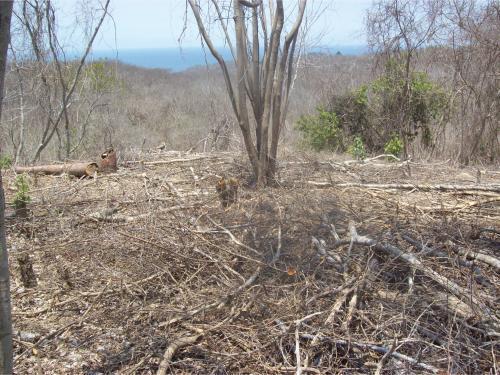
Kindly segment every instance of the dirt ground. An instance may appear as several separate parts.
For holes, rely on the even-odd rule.
[[[278,185],[259,190],[253,187],[245,156],[227,153],[191,154],[152,152],[122,155],[118,172],[91,179],[76,179],[65,176],[29,176],[31,202],[27,219],[14,215],[13,207],[8,208],[7,232],[10,251],[13,321],[15,333],[15,370],[17,374],[153,374],[157,373],[192,374],[340,374],[399,374],[412,373],[469,374],[498,373],[500,352],[500,312],[499,308],[500,262],[500,169],[496,167],[460,169],[445,164],[392,163],[379,159],[359,164],[299,154],[285,159],[280,168]],[[239,178],[239,201],[224,210],[214,188],[220,176]],[[27,256],[33,265],[38,285],[26,288],[20,278],[20,264]],[[5,171],[7,201],[12,203],[15,192],[13,172]],[[353,240],[364,235],[373,241],[368,244]]]

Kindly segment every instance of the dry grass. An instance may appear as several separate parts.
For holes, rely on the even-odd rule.
[[[10,246],[14,329],[22,333],[15,341],[16,373],[155,373],[167,347],[193,335],[191,342],[176,349],[167,364],[167,373],[227,374],[232,373],[372,373],[383,368],[380,373],[432,373],[436,368],[444,373],[495,373],[499,346],[498,335],[481,316],[498,320],[500,274],[498,270],[479,261],[459,264],[457,251],[479,252],[497,256],[500,249],[499,234],[478,231],[500,223],[498,193],[394,191],[354,188],[315,188],[306,181],[371,182],[467,183],[474,171],[455,170],[445,165],[412,165],[410,178],[407,167],[358,165],[343,169],[316,158],[296,157],[285,162],[280,172],[281,185],[261,190],[252,190],[244,156],[226,153],[186,155],[168,153],[128,154],[128,158],[143,161],[124,165],[117,173],[90,180],[72,180],[65,176],[32,178],[31,220],[16,218],[8,220],[8,242]],[[354,221],[358,232],[418,256],[423,263],[471,292],[462,299],[467,304],[470,295],[487,306],[490,312],[478,311],[473,306],[461,316],[451,306],[454,297],[421,273],[399,260],[368,247],[337,245],[330,224],[345,238],[349,221]],[[238,204],[222,210],[214,186],[220,175],[237,176],[242,182]],[[38,279],[37,288],[24,288],[20,282],[16,258],[27,252],[32,259]],[[405,234],[447,256],[425,256],[402,238]],[[313,236],[323,241],[330,256],[319,256],[311,241]],[[499,183],[499,172],[484,171],[481,183]],[[7,200],[13,200],[13,174],[6,172]],[[375,346],[391,350],[389,355],[378,352]],[[302,367],[297,372],[297,357]],[[165,164],[147,164],[165,160]],[[395,357],[397,353],[411,358]]]

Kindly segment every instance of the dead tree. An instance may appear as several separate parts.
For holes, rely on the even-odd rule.
[[[219,24],[234,59],[236,70],[236,77],[232,76],[225,60],[215,47],[207,30],[202,16],[200,2],[196,0],[188,0],[189,4],[197,23],[201,36],[221,68],[229,97],[241,131],[247,153],[259,186],[263,186],[275,177],[279,139],[286,117],[289,96],[294,75],[295,55],[298,37],[306,6],[307,0],[299,0],[296,17],[288,32],[285,35],[285,14],[282,0],[277,0],[274,6],[265,7],[263,0],[239,0],[231,2],[230,6],[224,8],[218,0],[211,0],[208,5],[212,7],[214,17]],[[227,20],[232,17],[234,21],[234,31]],[[236,49],[233,45],[232,32],[236,43]]]
[[[0,374],[8,374],[12,373],[12,331],[9,276],[8,257],[5,230],[5,221],[4,217],[5,209],[5,199],[2,181],[2,177],[0,172]],[[10,27],[13,5],[13,1],[0,1],[0,117],[1,119],[2,106],[4,91],[4,83],[7,55],[7,51],[10,40]]]

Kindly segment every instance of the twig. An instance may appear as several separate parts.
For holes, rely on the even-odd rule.
[[[299,329],[301,324],[306,321],[317,315],[324,313],[325,312],[317,312],[309,315],[300,319],[295,321],[296,328],[295,331],[295,344],[296,366],[296,375],[301,375],[303,369],[301,366],[300,344],[300,340]]]
[[[342,292],[337,298],[332,308],[330,313],[325,322],[325,324],[329,324],[329,323],[333,322],[334,319],[336,314],[340,309],[344,303],[348,296],[355,288],[355,286],[351,286],[353,287],[348,287],[342,290]]]
[[[457,249],[453,249],[455,252],[461,255],[467,257],[465,258],[476,260],[489,265],[493,267],[498,271],[500,270],[500,261],[499,259],[489,255],[478,252],[468,251],[464,249],[458,248]]]
[[[335,345],[349,346],[353,346],[365,350],[371,350],[383,354],[389,353],[391,349],[383,346],[380,346],[368,343],[364,343],[342,340],[338,340],[323,336],[319,339],[328,341],[337,344]],[[395,351],[395,350],[389,355],[393,357],[410,363],[433,373],[439,373],[439,369],[431,365],[423,363],[416,359],[400,353]],[[309,339],[315,339],[316,335],[307,334],[303,334],[302,337]]]
[[[159,375],[165,375],[169,366],[170,362],[176,351],[182,348],[195,343],[203,334],[198,334],[198,335],[182,337],[176,340],[169,345],[164,353],[163,358],[160,364],[156,374]]]
[[[397,340],[395,336],[394,339],[394,340],[389,350],[389,351],[386,352],[379,361],[377,365],[377,369],[376,370],[375,375],[380,375],[383,369],[383,367],[387,359],[388,358],[393,354],[396,348]]]
[[[228,229],[217,223],[208,216],[207,217],[215,226],[219,228],[230,237],[231,240],[239,246],[254,253],[255,254],[261,256],[261,252],[258,251],[249,246],[246,245],[237,239],[232,232],[228,230]]]
[[[331,264],[335,267],[337,271],[341,272],[343,271],[342,262],[342,261],[338,255],[336,255],[332,256],[327,253],[325,241],[321,239],[317,239],[316,237],[312,236],[312,242],[321,258],[325,259],[325,261]]]

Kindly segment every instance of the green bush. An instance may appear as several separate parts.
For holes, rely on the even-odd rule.
[[[0,155],[0,169],[6,169],[11,167],[13,160],[11,159],[13,158],[8,155]]]
[[[338,117],[334,112],[330,112],[321,107],[318,107],[316,115],[305,115],[300,117],[297,124],[297,129],[303,134],[305,143],[317,151],[326,149],[333,150],[343,148],[343,134],[339,126],[339,121]]]
[[[351,144],[348,149],[348,152],[356,159],[360,160],[364,160],[366,157],[366,153],[364,144],[362,138],[358,136],[356,136]]]
[[[386,63],[384,74],[370,83],[345,94],[331,96],[326,108],[318,107],[318,114],[311,116],[302,116],[298,123],[298,128],[303,134],[305,142],[315,150],[328,149],[346,151],[345,140],[352,139],[353,143],[346,150],[356,157],[361,158],[369,152],[379,152],[383,150],[397,156],[402,154],[404,146],[419,136],[425,146],[431,146],[433,139],[433,126],[447,113],[449,98],[443,89],[437,84],[431,81],[426,73],[413,71],[407,75],[404,65],[399,61],[392,59]],[[395,138],[392,134],[399,134]]]
[[[384,151],[386,154],[390,154],[395,156],[399,158],[403,150],[403,142],[401,139],[398,135],[393,135],[390,140],[386,143],[384,147]]]
[[[372,147],[370,133],[370,112],[368,96],[369,85],[363,85],[357,89],[342,95],[336,95],[331,97],[328,106],[328,111],[336,113],[339,120],[339,126],[345,135],[349,136],[358,135],[363,135],[363,138],[368,142],[368,146]]]
[[[16,209],[20,209],[26,207],[26,204],[30,202],[31,198],[29,195],[29,186],[27,178],[25,175],[17,175],[15,182],[16,189],[16,193],[14,199],[14,205]]]
[[[386,65],[385,73],[371,84],[374,95],[374,111],[379,114],[378,118],[384,121],[377,126],[386,134],[396,132],[402,134],[411,142],[421,131],[423,145],[428,146],[432,144],[432,123],[447,111],[449,99],[443,89],[437,84],[431,81],[425,72],[411,72],[407,80],[405,73],[404,66],[396,60],[389,60]]]

